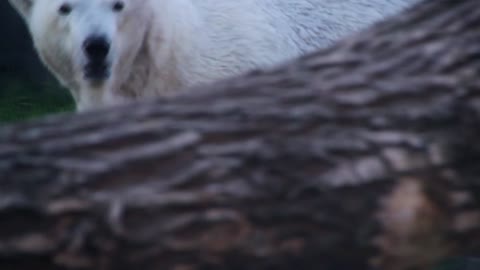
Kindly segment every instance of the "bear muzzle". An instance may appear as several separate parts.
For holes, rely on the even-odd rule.
[[[88,37],[83,44],[83,50],[87,60],[87,64],[84,66],[84,70],[85,78],[89,80],[98,81],[102,81],[107,79],[110,75],[110,65],[107,60],[107,57],[110,51],[110,42],[106,37],[97,35]]]
[[[96,62],[89,62],[84,68],[84,75],[87,80],[96,81],[103,81],[109,78],[110,76],[110,67],[107,63],[103,62],[98,63]]]

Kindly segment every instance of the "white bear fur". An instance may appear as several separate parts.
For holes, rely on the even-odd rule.
[[[108,8],[115,0],[9,0],[27,22],[35,47],[43,62],[64,86],[70,89],[79,110],[85,110],[132,100],[171,94],[183,88],[240,74],[251,69],[271,66],[331,44],[336,40],[361,29],[387,16],[393,15],[418,0],[123,0],[126,9],[116,15]],[[87,35],[99,31],[111,37],[113,48],[109,56],[112,61],[111,77],[101,85],[92,85],[85,81],[80,67],[84,61],[80,45]],[[67,1],[74,7],[71,14],[63,17],[58,15],[58,6]]]

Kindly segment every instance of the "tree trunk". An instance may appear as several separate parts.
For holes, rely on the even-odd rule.
[[[185,95],[75,115],[57,116],[2,128],[0,135],[0,269],[166,269],[185,270],[208,269],[316,269],[378,269],[395,270],[426,269],[448,257],[474,255],[480,253],[480,185],[478,163],[480,148],[476,142],[480,134],[480,44],[480,2],[476,0],[437,0],[427,2],[336,45],[272,70],[257,71],[212,85],[191,89]]]

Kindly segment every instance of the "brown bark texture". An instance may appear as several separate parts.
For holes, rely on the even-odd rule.
[[[480,254],[480,147],[476,141],[480,134],[480,0],[435,0],[422,3],[330,48],[314,53],[273,69],[253,71],[243,76],[189,90],[183,95],[81,114],[55,116],[4,127],[0,130],[0,269],[173,269],[177,270],[256,269],[297,269],[328,270],[347,269],[425,270],[447,258]]]

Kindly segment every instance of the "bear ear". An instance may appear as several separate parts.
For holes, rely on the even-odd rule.
[[[20,13],[25,20],[28,20],[30,17],[31,10],[35,0],[9,0],[10,4]]]

